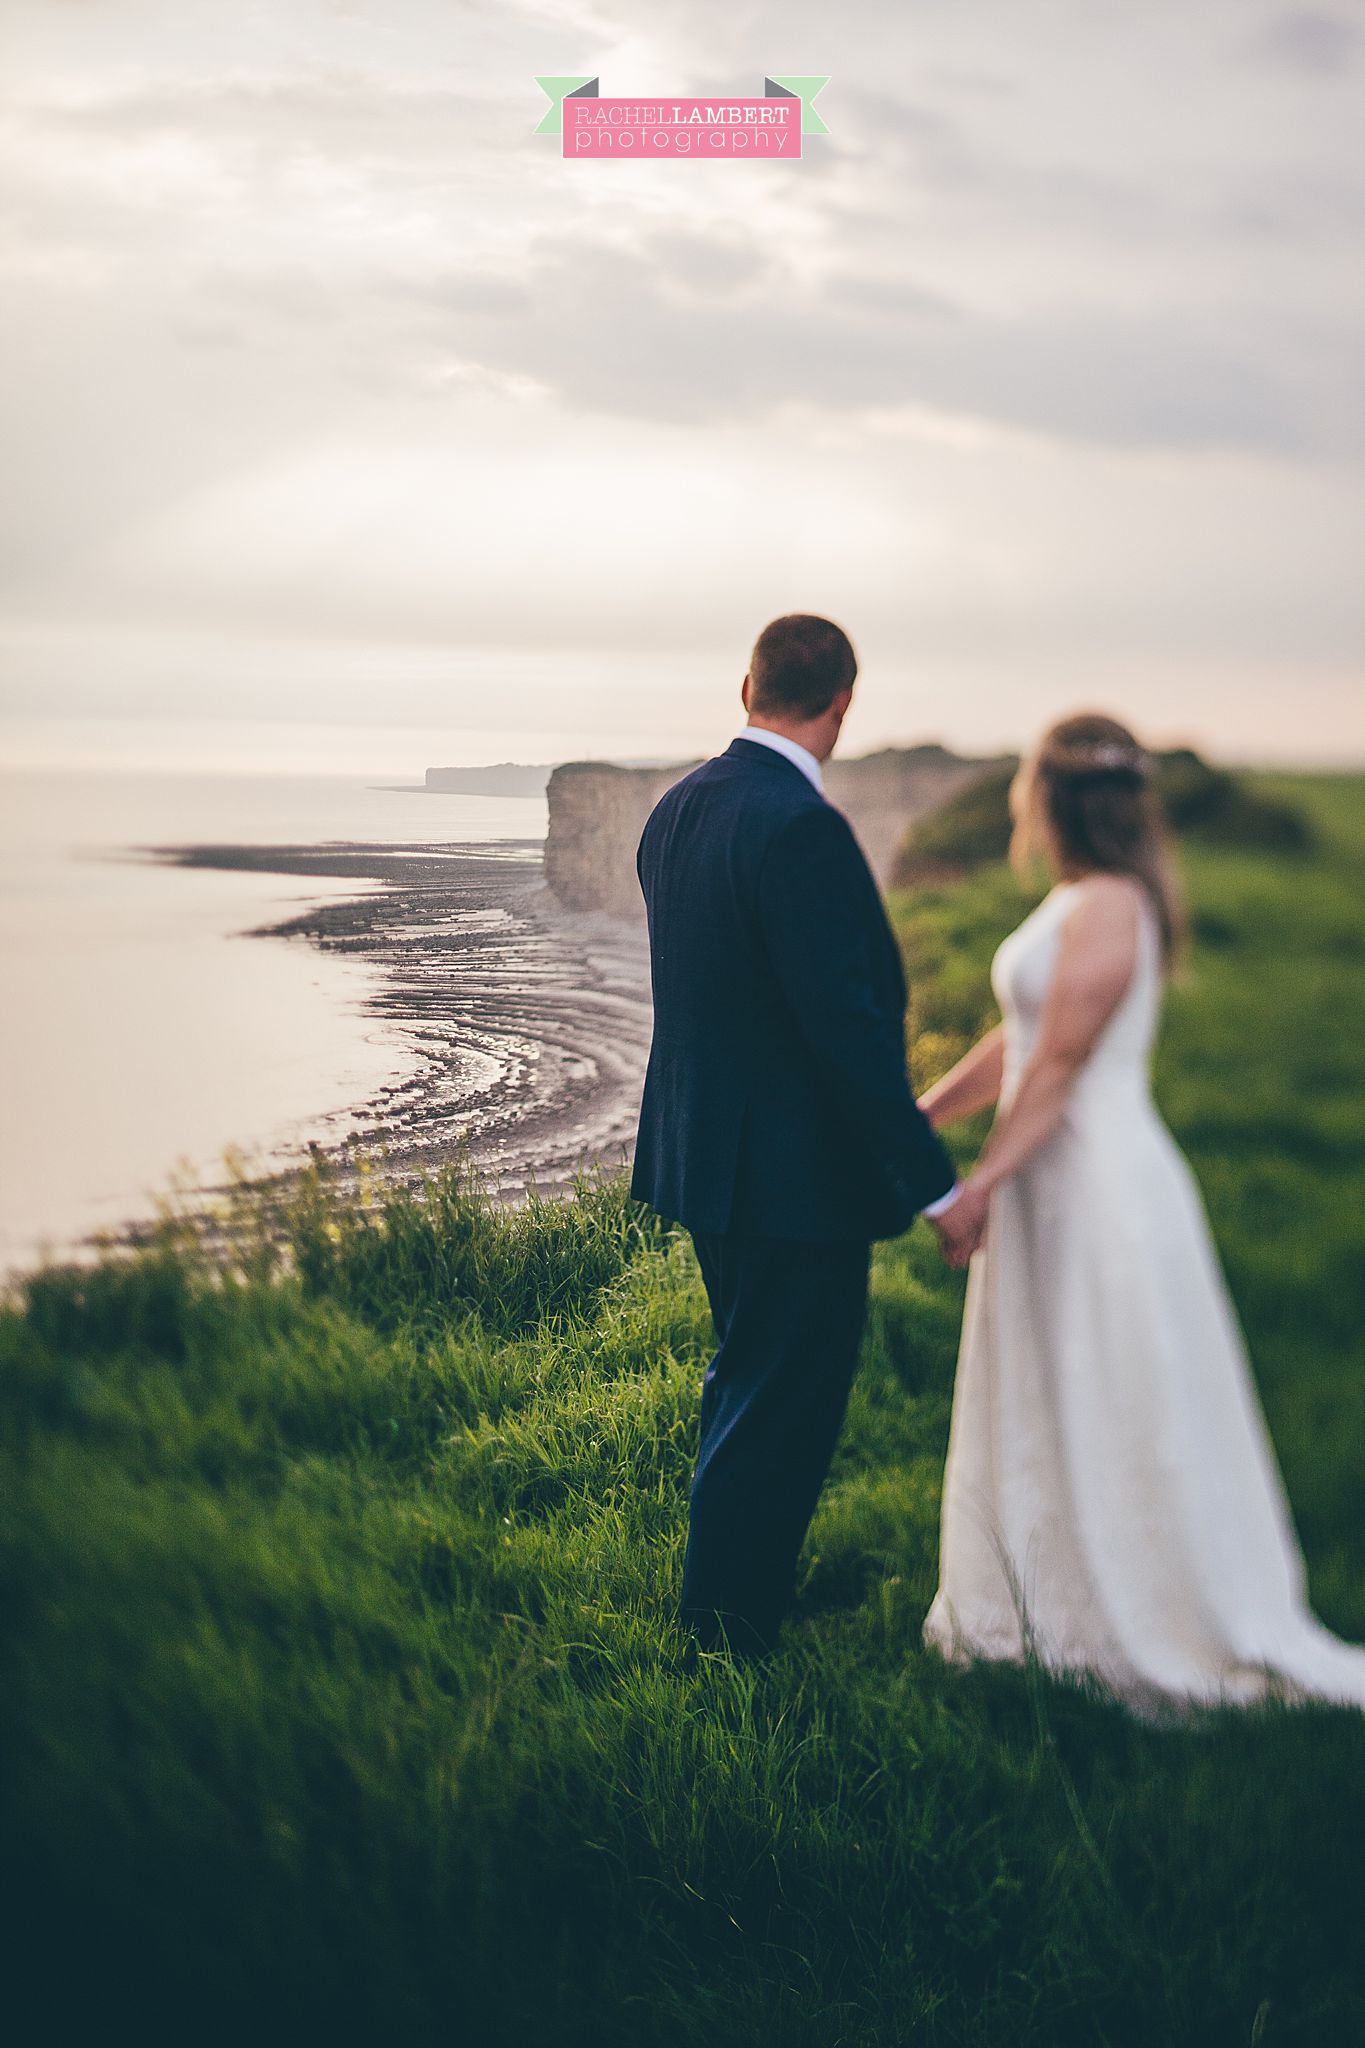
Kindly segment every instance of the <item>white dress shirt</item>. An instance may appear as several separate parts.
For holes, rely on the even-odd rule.
[[[768,747],[781,754],[799,768],[818,791],[823,794],[823,785],[821,763],[812,753],[783,734],[761,727],[749,726],[737,737]]]
[[[768,729],[751,725],[744,729],[739,738],[768,747],[781,754],[801,770],[816,789],[823,795],[822,763],[812,753],[785,735]],[[921,1213],[927,1218],[934,1218],[948,1208],[956,1199],[960,1191],[960,1183],[956,1183],[947,1193],[924,1207]]]

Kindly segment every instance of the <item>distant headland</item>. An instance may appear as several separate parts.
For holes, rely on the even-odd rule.
[[[533,764],[501,763],[484,766],[439,766],[426,768],[424,786],[427,791],[449,794],[527,797],[543,797],[552,771],[552,764]]]
[[[523,797],[543,797],[556,764],[525,764],[506,762],[492,765],[460,765],[427,767],[423,786],[426,791],[447,794]],[[662,759],[631,759],[615,765],[631,770],[656,770],[669,765]]]

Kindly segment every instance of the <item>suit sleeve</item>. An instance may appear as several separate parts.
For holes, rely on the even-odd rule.
[[[908,1216],[952,1189],[956,1172],[945,1148],[914,1099],[907,1074],[904,1008],[890,988],[878,955],[886,939],[879,896],[851,828],[837,808],[827,804],[802,809],[775,837],[763,860],[757,891],[759,921],[772,966],[818,1069],[824,1087],[851,1138]]]

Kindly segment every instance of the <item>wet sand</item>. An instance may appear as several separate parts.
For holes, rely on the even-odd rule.
[[[643,926],[562,908],[544,881],[541,840],[474,845],[411,843],[256,846],[196,845],[140,849],[144,855],[176,865],[364,881],[364,895],[318,905],[251,934],[359,956],[383,970],[367,1009],[384,1019],[402,1045],[395,1080],[348,1114],[348,1133],[315,1145],[346,1180],[363,1153],[386,1179],[411,1179],[465,1151],[496,1199],[515,1203],[531,1186],[552,1193],[595,1164],[618,1170],[630,1157],[651,1030],[647,936]]]

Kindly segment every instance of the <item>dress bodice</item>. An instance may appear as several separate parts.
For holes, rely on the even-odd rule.
[[[991,983],[1004,1020],[1005,1061],[1002,1095],[1009,1097],[1035,1045],[1065,923],[1081,882],[1060,882],[1001,944],[992,962]],[[1150,1058],[1159,1019],[1161,992],[1161,945],[1155,910],[1144,892],[1140,899],[1137,954],[1129,986],[1100,1033],[1075,1083],[1087,1095],[1110,1081],[1147,1088]]]

